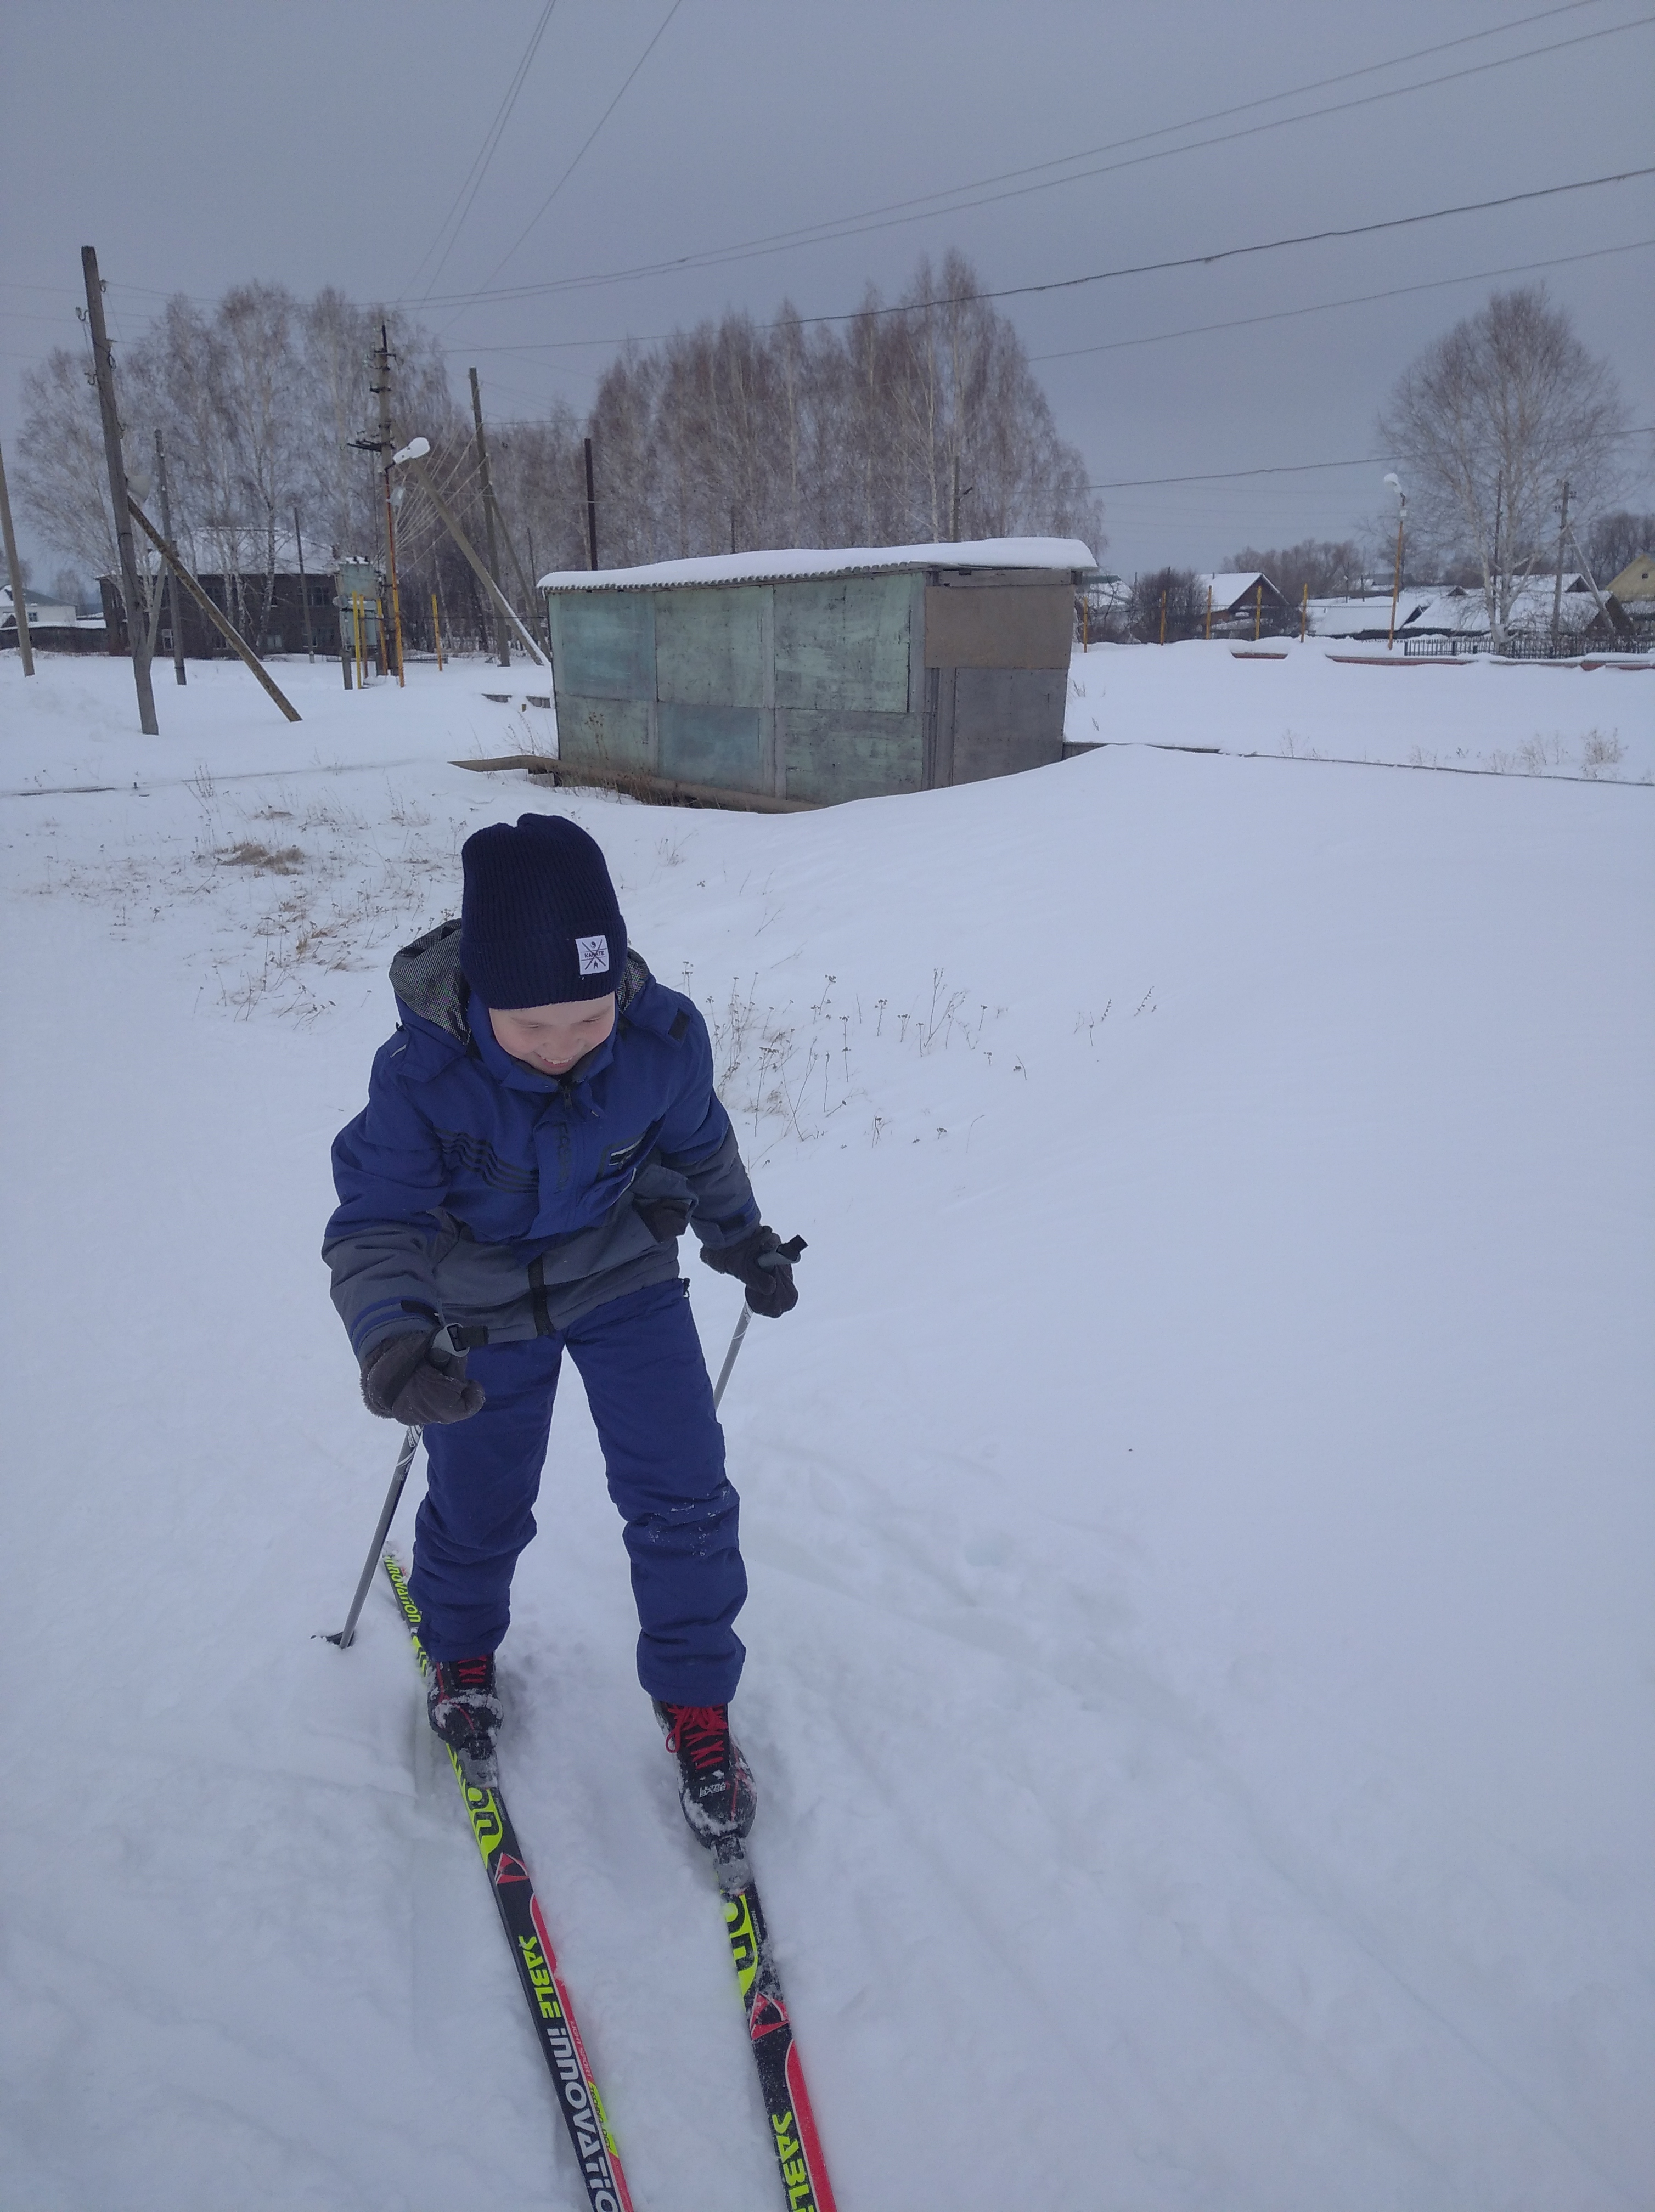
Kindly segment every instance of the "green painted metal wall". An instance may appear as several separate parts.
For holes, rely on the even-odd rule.
[[[916,608],[913,577],[901,572],[864,577],[802,580],[775,588],[776,706],[828,712],[909,714],[916,707],[910,693]]]
[[[660,701],[692,707],[730,707],[761,710],[770,704],[769,668],[774,592],[770,586],[672,589],[654,596],[655,650],[654,696]]]
[[[930,578],[929,599],[943,604],[931,627],[953,644],[928,656],[927,572],[898,570],[868,575],[799,579],[765,584],[552,592],[549,598],[560,752],[573,766],[642,772],[685,784],[808,804],[826,804],[999,775],[1061,757],[1065,673],[1030,666],[1024,617],[1039,610],[1027,580],[977,575],[970,598]],[[971,664],[968,654],[994,655],[1002,629],[1008,666]],[[1061,618],[1068,586],[1041,580]]]
[[[922,683],[916,625],[922,617],[922,582],[908,572],[766,585],[552,593],[549,600],[560,751],[573,765],[642,771],[682,782],[816,804],[920,788],[922,780]]]

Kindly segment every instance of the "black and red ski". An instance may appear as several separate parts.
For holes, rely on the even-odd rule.
[[[740,1840],[733,1840],[717,1855],[728,1942],[746,2016],[747,2028],[789,2212],[836,2212],[834,2197],[778,1973],[770,1947],[757,1887]]]
[[[449,1755],[502,1921],[586,2190],[589,2212],[633,2212],[631,2198],[546,1925],[500,1790],[474,1783],[450,1747]],[[382,1562],[406,1626],[422,1676],[430,1664],[419,1638],[420,1615],[397,1559],[387,1550]],[[803,2198],[800,2206],[831,2200]]]

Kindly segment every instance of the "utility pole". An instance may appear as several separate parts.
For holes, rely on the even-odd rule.
[[[584,453],[589,563],[590,570],[596,571],[599,567],[597,520],[594,483],[593,440],[588,436],[584,441]]]
[[[0,453],[0,520],[17,629],[18,644],[24,677],[32,677],[34,672],[33,649],[29,634],[25,588],[20,568],[3,457]]]
[[[1566,478],[1561,484],[1560,520],[1551,634],[1554,643],[1558,640],[1561,629],[1561,604],[1567,530],[1567,515],[1570,485]]]
[[[115,531],[142,732],[152,736],[159,734],[149,656],[145,652],[139,614],[137,564],[119,422],[115,398],[113,361],[104,316],[101,281],[94,247],[88,246],[82,249],[82,266]]]
[[[530,574],[535,588],[526,595],[529,607],[538,613],[537,629],[544,633],[544,640],[549,657],[551,653],[550,616],[547,604],[538,589],[538,572],[532,525],[525,525],[527,531]]]
[[[480,484],[484,505],[485,536],[489,575],[497,595],[499,589],[499,574],[495,507],[490,467],[482,413],[478,372],[474,366],[469,372]],[[496,654],[501,667],[510,665],[509,632],[497,605],[494,610]]]
[[[386,325],[381,323],[381,344],[378,350],[379,441],[380,462],[383,480],[388,588],[399,688],[404,684],[402,630],[396,564],[394,520],[392,496],[392,456],[394,449],[392,431],[390,351]]]
[[[295,544],[299,574],[306,647],[308,659],[313,665],[314,658],[313,641],[308,588],[304,561],[299,510],[296,503],[294,508]]]
[[[173,656],[176,684],[181,687],[187,684],[178,578],[169,564],[164,563],[172,622]],[[155,432],[157,488],[161,508],[163,534],[169,541],[173,536],[168,481],[162,432],[158,426]]]
[[[960,536],[960,507],[961,500],[959,454],[956,452],[952,459],[951,477],[950,541],[958,543]]]
[[[1599,613],[1604,622],[1606,640],[1626,630],[1628,624],[1623,611],[1618,623],[1609,603],[1596,580],[1591,566],[1582,548],[1577,533],[1570,527],[1569,537],[1583,574],[1592,593]]]
[[[1497,474],[1496,502],[1494,515],[1493,562],[1494,587],[1494,602],[1491,611],[1491,642],[1497,647],[1505,642],[1502,606],[1500,560],[1503,494],[1503,470]]]
[[[496,583],[490,578],[480,556],[477,553],[453,513],[435,486],[426,466],[429,443],[422,437],[415,440],[400,453],[401,462],[411,468],[461,553],[493,599],[493,602],[515,631],[529,655],[537,665],[547,665],[541,650],[511,607]]]
[[[1398,499],[1398,524],[1393,579],[1393,587],[1387,641],[1387,652],[1394,649],[1396,615],[1402,566],[1406,506],[1406,497],[1398,477],[1393,472],[1385,477],[1384,483],[1396,492]]]

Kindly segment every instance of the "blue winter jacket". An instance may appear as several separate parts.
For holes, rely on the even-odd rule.
[[[386,1338],[434,1320],[453,1325],[469,1344],[518,1340],[561,1328],[595,1304],[678,1273],[674,1227],[638,1210],[676,1200],[705,1246],[733,1244],[758,1224],[758,1212],[727,1115],[714,1092],[711,1043],[693,1002],[656,981],[636,952],[629,954],[611,1036],[561,1078],[542,1075],[504,1052],[459,969],[459,923],[449,922],[403,950],[391,966],[401,1024],[374,1060],[367,1108],[338,1135],[332,1157],[339,1204],[328,1224],[322,1252],[332,1272],[332,1295],[360,1360]]]

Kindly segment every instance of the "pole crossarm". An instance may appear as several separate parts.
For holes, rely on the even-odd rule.
[[[302,718],[228,619],[186,568],[177,549],[154,526],[129,493],[128,506],[131,516],[161,555],[183,589],[249,668],[289,721],[297,723]]]
[[[435,486],[423,456],[410,453],[402,465],[411,467],[458,547],[495,604],[508,622],[536,665],[546,665],[545,657],[491,577],[451,507]]]

